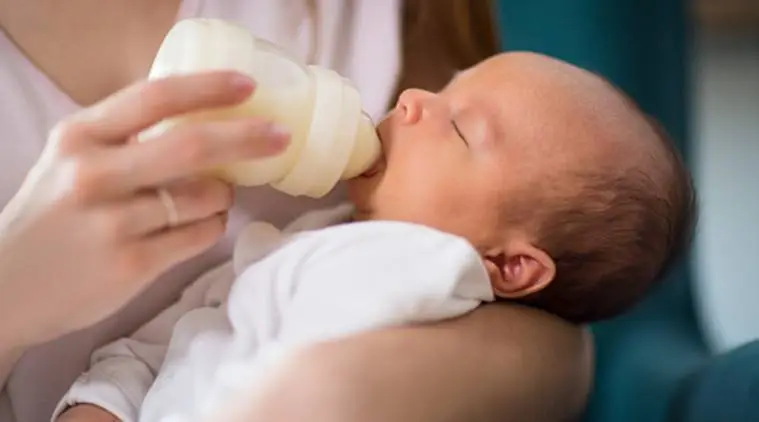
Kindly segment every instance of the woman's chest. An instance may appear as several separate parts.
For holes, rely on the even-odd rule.
[[[93,0],[78,0],[70,2],[30,2],[15,8],[3,10],[0,16],[5,38],[58,89],[75,103],[84,106],[93,104],[115,91],[147,75],[153,57],[165,34],[176,19],[181,0],[148,1],[144,0],[115,0],[104,2]]]
[[[30,168],[37,160],[45,145],[47,133],[56,121],[75,109],[68,99],[40,83],[35,74],[36,70],[18,54],[0,31],[0,99],[0,173],[0,208],[4,207],[20,186]]]

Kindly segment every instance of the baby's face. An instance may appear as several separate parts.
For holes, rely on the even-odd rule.
[[[357,218],[407,221],[426,225],[467,238],[479,249],[498,241],[497,236],[503,236],[504,211],[539,190],[556,189],[557,185],[548,183],[565,170],[576,170],[605,158],[609,148],[599,145],[598,139],[609,139],[606,128],[623,126],[624,118],[613,113],[610,101],[618,101],[617,95],[607,95],[610,88],[593,75],[562,62],[533,54],[513,53],[497,56],[461,73],[440,94],[411,89],[402,94],[397,105],[379,125],[385,160],[377,169],[349,183],[351,197],[357,208]]]

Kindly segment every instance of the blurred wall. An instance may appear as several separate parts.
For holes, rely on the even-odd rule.
[[[759,35],[716,34],[710,32],[701,34],[696,45],[693,68],[694,83],[692,131],[694,143],[692,161],[701,197],[701,220],[696,245],[695,274],[699,314],[708,339],[714,348],[721,351],[732,348],[759,337],[759,274],[757,270],[759,259]]]

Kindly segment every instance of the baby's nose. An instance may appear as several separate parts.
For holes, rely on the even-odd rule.
[[[424,90],[416,89],[407,89],[400,96],[396,107],[397,111],[401,114],[403,122],[409,124],[417,123],[423,116],[430,102],[434,99],[436,94]]]

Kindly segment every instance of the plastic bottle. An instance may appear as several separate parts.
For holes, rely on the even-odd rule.
[[[209,110],[166,120],[140,134],[139,141],[146,141],[177,125],[190,121],[220,119],[243,116],[258,116],[270,119],[288,128],[292,135],[290,144],[285,152],[274,157],[233,163],[210,170],[211,174],[238,185],[253,186],[269,184],[276,189],[294,196],[304,195],[316,198],[326,195],[339,181],[355,177],[367,170],[379,157],[381,149],[374,125],[368,115],[363,112],[358,91],[349,80],[328,69],[303,64],[270,42],[255,37],[246,29],[226,21],[215,19],[186,19],[178,22],[166,36],[155,58],[148,78],[152,79],[173,75],[212,70],[237,70],[250,76],[258,83],[255,92],[238,106]]]

